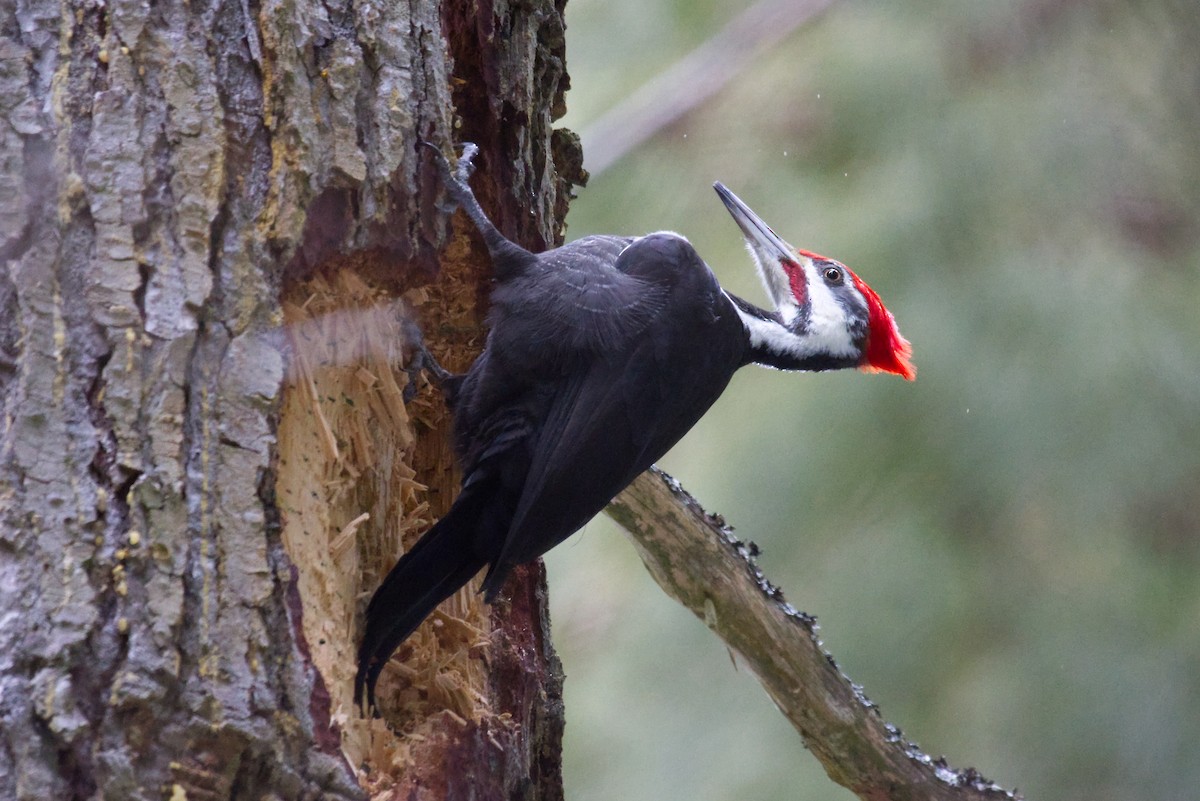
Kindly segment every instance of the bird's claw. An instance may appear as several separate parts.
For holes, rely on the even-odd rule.
[[[409,380],[402,391],[403,402],[407,404],[415,397],[418,387],[417,380],[420,372],[425,371],[433,383],[440,386],[453,375],[439,364],[425,345],[421,331],[413,320],[405,320],[404,332],[406,340],[414,350],[404,370]]]
[[[434,153],[443,182],[446,186],[452,202],[441,206],[443,211],[452,212],[473,197],[468,181],[475,168],[473,160],[479,151],[478,146],[470,142],[463,143],[463,151],[453,168],[440,148],[425,140],[418,140],[421,145],[430,149]]]
[[[408,381],[402,392],[402,398],[405,403],[412,401],[418,389],[417,378],[422,371],[426,372],[433,384],[439,385],[452,374],[438,363],[425,346],[422,344],[418,346],[408,364],[403,370],[408,375]]]
[[[462,155],[458,157],[458,164],[454,164],[454,177],[465,184],[471,177],[475,170],[475,163],[473,160],[479,153],[479,146],[473,142],[463,142],[463,148]]]

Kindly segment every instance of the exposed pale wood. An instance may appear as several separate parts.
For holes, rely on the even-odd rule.
[[[365,3],[298,0],[168,2],[21,0],[0,36],[0,443],[0,799],[362,798],[358,768],[371,766],[371,788],[426,798],[448,782],[474,788],[481,797],[560,797],[557,751],[561,729],[560,675],[545,632],[543,577],[533,569],[514,579],[511,606],[475,614],[490,656],[466,690],[432,670],[428,676],[472,715],[428,715],[430,737],[410,750],[385,727],[365,750],[344,749],[341,726],[357,714],[343,703],[360,608],[370,585],[396,556],[399,538],[444,509],[455,484],[444,419],[427,398],[416,405],[430,427],[413,426],[403,401],[394,300],[404,293],[425,316],[433,349],[467,358],[480,347],[478,299],[487,259],[437,206],[442,191],[415,143],[472,137],[481,143],[488,168],[476,180],[507,233],[536,248],[557,240],[568,186],[560,171],[579,161],[569,136],[551,129],[565,90],[561,2]],[[323,280],[328,310],[368,311],[384,300],[384,316],[321,320],[331,338],[306,351],[284,328],[285,314],[300,321]],[[328,350],[352,354],[344,366],[321,365],[315,358]],[[372,428],[337,407],[358,401]],[[410,720],[390,721],[406,735]]]

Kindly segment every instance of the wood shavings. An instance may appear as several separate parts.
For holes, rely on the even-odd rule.
[[[370,519],[369,513],[364,512],[345,526],[339,533],[330,543],[329,548],[330,552],[334,555],[335,559],[343,555],[353,542],[357,530],[360,525]]]
[[[380,274],[379,267],[348,260],[320,271],[288,289],[282,304],[291,356],[280,420],[277,492],[284,522],[284,545],[298,569],[306,641],[329,694],[332,720],[340,727],[346,760],[362,770],[359,779],[370,797],[384,797],[414,757],[411,749],[444,724],[446,713],[465,724],[488,715],[486,655],[490,629],[489,611],[472,587],[455,594],[408,641],[386,669],[377,690],[385,719],[363,719],[352,699],[357,630],[365,603],[395,561],[446,510],[457,491],[458,477],[449,437],[450,417],[436,389],[424,388],[406,405],[402,396],[409,377],[404,372],[404,315],[418,316],[428,345],[447,369],[462,371],[477,354],[484,338],[476,309],[478,276],[466,274],[482,261],[464,236],[457,236],[444,257],[442,279],[435,285],[408,290],[398,302],[394,287],[372,284],[363,276]]]

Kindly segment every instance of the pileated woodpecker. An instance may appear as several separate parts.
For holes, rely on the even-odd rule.
[[[514,566],[533,560],[573,534],[683,436],[721,395],[737,368],[753,363],[784,370],[819,371],[851,367],[915,378],[910,347],[876,293],[841,263],[790,246],[720,182],[713,186],[741,230],[776,310],[765,310],[725,291],[688,240],[673,232],[659,232],[640,237],[593,235],[537,255],[506,239],[485,215],[468,185],[474,146],[468,144],[455,172],[433,146],[447,191],[481,232],[491,257],[496,284],[491,292],[490,331],[483,352],[463,376],[434,370],[454,414],[454,438],[463,473],[461,492],[451,508],[395,565],[369,603],[356,680],[356,698],[374,707],[374,685],[388,657],[440,603],[488,566],[481,590],[491,603]]]

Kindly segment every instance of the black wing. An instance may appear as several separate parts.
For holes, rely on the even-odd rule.
[[[559,355],[622,349],[664,312],[669,286],[650,277],[625,271],[631,260],[623,256],[631,243],[643,241],[614,236],[590,236],[538,255],[534,264],[498,284],[491,294],[493,341],[490,346],[504,355],[530,364],[556,360]]]
[[[582,526],[629,483],[676,443],[717,399],[744,358],[747,340],[739,317],[712,274],[688,242],[674,234],[657,234],[638,239],[622,251],[615,268],[620,272],[654,287],[662,296],[661,305],[639,332],[618,348],[601,349],[558,382],[536,442],[530,443],[532,460],[508,535],[483,589],[493,596],[511,567],[541,555]]]

